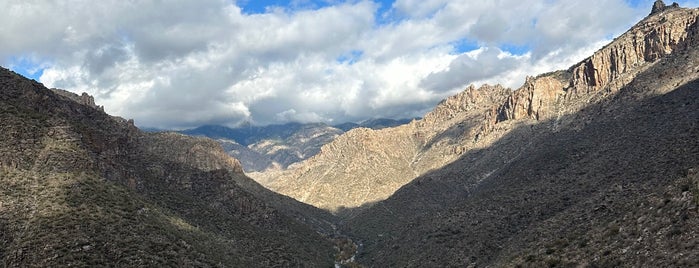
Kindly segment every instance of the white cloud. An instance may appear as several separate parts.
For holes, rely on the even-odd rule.
[[[511,87],[519,86],[526,76],[566,67],[588,55],[613,35],[619,34],[650,10],[650,2],[635,9],[622,0],[495,1],[396,0],[386,14],[376,14],[381,4],[370,1],[327,1],[333,5],[314,9],[295,9],[296,6],[313,6],[313,2],[297,1],[288,8],[273,8],[262,14],[245,14],[233,1],[215,0],[137,1],[30,1],[9,0],[0,2],[0,41],[0,58],[4,65],[16,64],[18,58],[45,69],[40,81],[48,86],[93,94],[109,113],[135,119],[140,126],[180,128],[206,124],[234,124],[240,121],[250,121],[262,124],[292,121],[313,121],[340,122],[378,117],[400,117],[419,116],[441,99],[472,83],[501,83]],[[514,55],[507,50],[511,47],[523,48]],[[464,42],[474,45],[466,49],[456,45]]]

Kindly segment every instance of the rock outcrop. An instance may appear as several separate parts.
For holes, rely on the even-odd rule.
[[[499,121],[523,119],[529,118],[537,120],[541,120],[549,117],[556,109],[556,104],[562,100],[565,96],[566,91],[564,86],[566,81],[564,77],[556,77],[556,75],[545,75],[537,78],[527,77],[524,86],[511,94],[503,105],[499,109]]]
[[[653,5],[652,10],[650,14],[651,15],[664,11],[671,8],[679,8],[679,4],[675,2],[670,6],[668,6],[661,0],[656,0]]]

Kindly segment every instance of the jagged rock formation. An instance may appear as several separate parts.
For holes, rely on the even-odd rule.
[[[679,51],[686,51],[696,45],[697,27],[697,10],[668,7],[654,13],[590,57],[566,70],[528,78],[524,85],[513,92],[498,86],[470,87],[463,92],[440,103],[435,110],[422,119],[405,126],[372,132],[362,131],[350,131],[322,148],[320,154],[306,161],[290,167],[288,171],[250,175],[269,188],[307,203],[335,211],[343,207],[357,207],[384,199],[400,187],[426,172],[443,166],[459,158],[464,152],[487,147],[519,125],[535,123],[556,118],[557,128],[565,125],[564,116],[580,111],[592,103],[608,98],[633,81],[635,77],[657,64],[662,59]],[[691,67],[684,76],[670,76],[664,73],[658,74],[663,84],[658,84],[659,89],[670,90],[693,79],[696,75]],[[371,143],[384,145],[372,148]]]
[[[82,104],[99,110],[104,111],[104,109],[102,106],[98,106],[96,105],[94,97],[86,93],[82,93],[81,95],[78,95],[74,93],[60,89],[52,88],[51,90],[55,93],[64,97],[66,97],[77,102]]]
[[[332,216],[269,191],[243,175],[240,163],[226,154],[215,141],[170,133],[143,133],[133,125],[133,121],[109,116],[96,107],[92,98],[49,89],[5,69],[0,69],[0,198],[0,262],[8,267],[37,266],[191,266],[200,267],[223,266],[330,266],[333,262],[333,244],[317,232],[332,233]]]
[[[496,139],[487,146],[465,151],[459,159],[443,167],[424,174],[401,188],[387,200],[380,202],[348,219],[343,229],[361,244],[358,261],[372,267],[611,267],[619,266],[692,267],[699,265],[699,209],[699,188],[697,184],[699,159],[699,10],[674,8],[654,13],[594,55],[569,69],[528,79],[524,86],[511,94],[497,110],[486,114],[497,114],[497,123],[483,127],[485,138]]]

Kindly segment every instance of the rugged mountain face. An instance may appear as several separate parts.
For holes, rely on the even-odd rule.
[[[664,8],[658,10],[594,55],[569,69],[528,79],[524,86],[513,92],[498,108],[484,112],[484,117],[494,120],[481,124],[479,140],[488,140],[488,146],[467,149],[456,161],[422,175],[404,186],[388,199],[371,206],[348,220],[344,227],[361,245],[358,260],[370,266],[383,267],[504,267],[581,266],[604,267],[618,266],[689,267],[698,266],[699,182],[699,28],[697,9]]]
[[[0,208],[0,258],[5,266],[102,266],[107,265],[146,266],[330,266],[333,262],[333,245],[310,227],[322,232],[332,232],[332,216],[267,190],[243,175],[240,163],[227,155],[215,141],[170,133],[143,133],[133,126],[133,122],[107,115],[87,95],[79,96],[63,91],[52,91],[5,69],[0,69]]]
[[[204,126],[180,132],[195,136],[203,136],[215,139],[220,142],[228,154],[240,160],[245,172],[262,172],[268,170],[282,170],[293,164],[307,159],[317,154],[322,146],[330,142],[343,133],[352,129],[361,127],[373,129],[379,129],[406,124],[411,120],[373,119],[358,123],[346,123],[335,126],[330,126],[323,123],[310,123],[306,124],[296,123],[291,123],[280,125],[258,126],[243,126],[235,128],[230,128],[223,126]]]
[[[514,91],[497,86],[470,87],[463,92],[440,103],[437,108],[422,119],[405,126],[377,131],[359,130],[350,131],[322,148],[321,153],[308,160],[292,166],[287,171],[250,175],[265,186],[304,202],[335,211],[344,207],[357,207],[385,199],[400,187],[431,170],[439,168],[461,158],[465,152],[486,148],[523,123],[531,124],[555,119],[557,129],[564,125],[568,115],[576,113],[592,104],[614,96],[620,89],[626,87],[639,75],[647,71],[669,55],[688,53],[696,43],[696,10],[671,7],[660,9],[587,59],[565,70],[528,78],[522,87]],[[691,81],[696,73],[672,62],[665,64],[678,67],[659,73],[653,85],[664,92]],[[672,76],[671,71],[684,74]]]

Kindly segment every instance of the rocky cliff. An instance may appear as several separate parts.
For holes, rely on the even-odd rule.
[[[469,87],[465,91],[443,101],[423,119],[414,121],[409,125],[377,131],[350,131],[322,148],[321,153],[313,158],[290,167],[288,171],[250,175],[269,188],[316,206],[334,210],[344,207],[356,207],[373,203],[389,196],[403,185],[433,169],[439,168],[454,161],[466,152],[487,147],[520,125],[555,120],[554,129],[569,127],[572,121],[566,116],[580,111],[592,104],[614,96],[621,89],[628,86],[640,74],[659,64],[667,64],[669,68],[677,65],[661,61],[671,55],[685,53],[696,45],[698,11],[693,9],[662,6],[654,9],[653,13],[609,44],[586,59],[568,69],[528,78],[523,86],[513,91],[497,86]],[[693,66],[683,70],[681,66],[665,72],[685,72],[681,76],[657,73],[663,84],[657,84],[657,89],[671,90],[696,78]],[[370,144],[382,144],[374,148]]]

